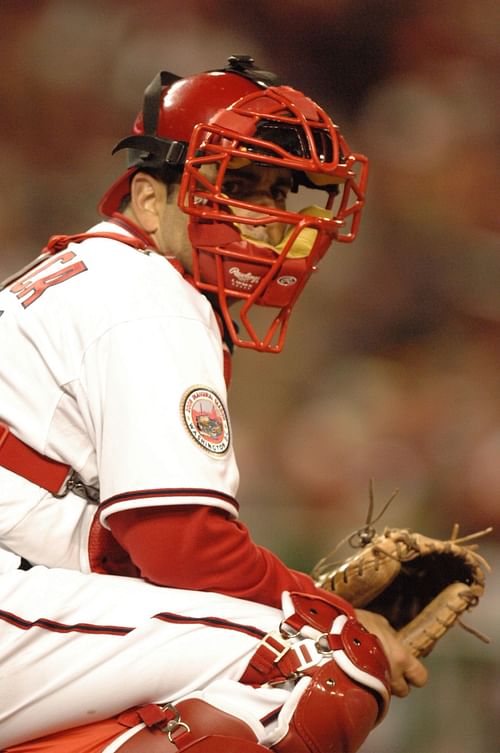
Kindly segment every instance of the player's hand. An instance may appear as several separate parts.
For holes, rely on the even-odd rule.
[[[403,697],[408,695],[412,686],[421,687],[427,683],[428,673],[423,663],[413,656],[410,651],[397,637],[396,631],[392,628],[386,618],[378,614],[366,610],[356,609],[357,620],[369,631],[379,638],[389,663],[391,679],[391,690],[394,696]]]

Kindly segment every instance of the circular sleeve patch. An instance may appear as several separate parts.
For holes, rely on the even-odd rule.
[[[230,430],[229,423],[225,409],[220,399],[214,391],[205,387],[196,387],[189,390],[183,397],[181,405],[182,414],[187,428],[194,440],[206,450],[220,456],[226,452],[230,444]]]

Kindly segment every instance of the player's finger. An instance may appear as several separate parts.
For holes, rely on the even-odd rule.
[[[423,663],[414,657],[410,661],[405,669],[404,675],[408,683],[416,687],[422,687],[427,683],[428,677],[428,671]]]
[[[409,693],[411,688],[403,675],[397,677],[391,676],[391,691],[392,695],[402,698],[406,697]]]
[[[401,672],[394,672],[391,676],[391,691],[393,695],[403,698],[409,694],[412,686],[417,687],[421,687],[426,684],[428,677],[428,672],[425,666],[418,660],[414,656],[406,664]]]

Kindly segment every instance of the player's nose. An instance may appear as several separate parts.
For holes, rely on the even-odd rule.
[[[250,197],[249,202],[259,206],[266,207],[276,208],[278,206],[278,202],[273,196],[270,190],[261,190],[256,192]]]

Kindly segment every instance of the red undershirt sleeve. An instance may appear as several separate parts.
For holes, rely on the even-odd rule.
[[[107,517],[112,534],[129,555],[145,580],[155,584],[170,587],[215,592],[281,608],[281,592],[287,590],[319,595],[331,599],[326,591],[318,590],[309,576],[289,568],[273,553],[253,542],[246,527],[228,516],[224,511],[211,506],[181,506],[140,508],[117,512]],[[338,597],[331,597],[332,601],[338,602]]]

